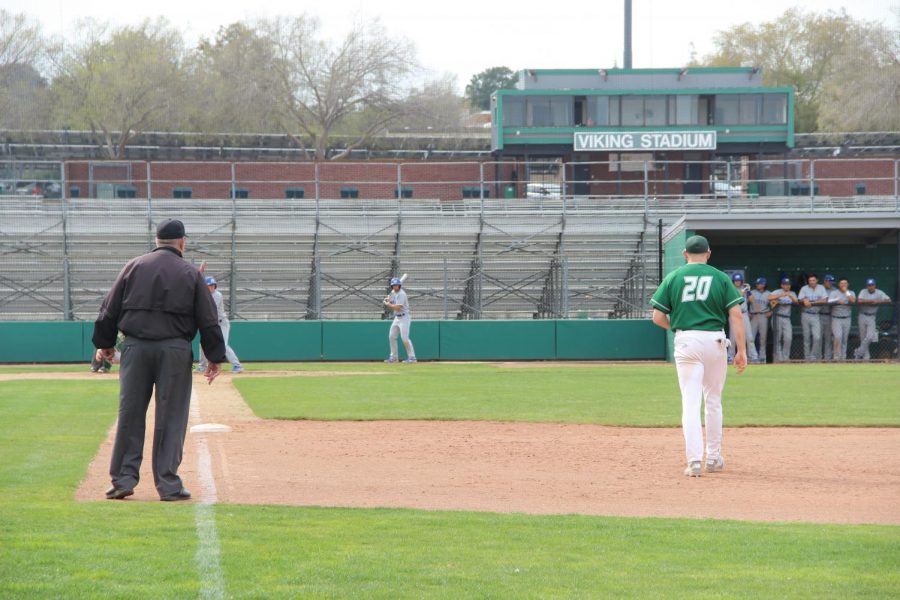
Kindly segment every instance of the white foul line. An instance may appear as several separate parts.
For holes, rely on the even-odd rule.
[[[197,434],[197,452],[198,474],[200,486],[200,499],[195,505],[195,518],[198,540],[196,559],[200,582],[200,598],[225,599],[225,586],[220,561],[220,547],[215,518],[214,505],[217,501],[217,491],[212,469],[211,458],[205,434]],[[192,419],[196,422],[201,422],[199,403],[195,393],[192,389],[190,410]]]

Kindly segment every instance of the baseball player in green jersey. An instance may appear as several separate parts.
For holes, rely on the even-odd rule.
[[[682,422],[688,465],[684,474],[695,478],[702,474],[703,450],[703,434],[700,416],[701,401],[705,399],[706,435],[706,472],[722,471],[725,463],[721,453],[723,423],[721,397],[727,370],[727,339],[724,333],[726,318],[734,335],[736,349],[733,363],[738,373],[743,372],[747,364],[746,341],[741,305],[745,300],[739,289],[734,286],[727,274],[707,264],[711,254],[708,242],[703,236],[691,236],[686,242],[683,255],[688,262],[665,277],[650,302],[653,307],[653,322],[661,328],[675,330],[674,354],[682,400]]]

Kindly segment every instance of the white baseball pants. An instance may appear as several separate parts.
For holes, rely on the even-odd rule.
[[[407,351],[407,358],[411,359],[415,358],[415,353],[413,345],[409,337],[411,322],[411,317],[407,315],[402,317],[395,317],[389,331],[390,358],[395,360],[398,359],[398,348],[397,339],[399,335]]]
[[[687,462],[703,461],[703,434],[700,415],[701,402],[705,400],[706,442],[707,459],[719,457],[721,452],[723,419],[721,398],[727,371],[727,346],[724,332],[696,331],[676,331],[674,343],[674,354],[682,400],[682,422]]]
[[[822,356],[823,360],[829,361],[833,359],[833,346],[832,317],[830,313],[820,313],[820,324],[822,343]]]
[[[751,326],[751,321],[748,313],[743,313],[745,334],[746,350],[749,361],[754,362],[758,361],[758,354],[756,349],[754,335],[753,337]],[[734,357],[736,350],[736,343],[733,331],[729,331],[729,338],[731,343],[728,349],[728,358],[730,361]]]
[[[791,349],[793,337],[793,328],[790,316],[774,314],[772,318],[776,320],[773,323],[773,328],[775,335],[773,346],[775,362],[785,362],[791,360]]]
[[[808,361],[819,360],[821,357],[822,340],[820,314],[815,314],[801,313],[801,323],[804,346],[804,359]]]

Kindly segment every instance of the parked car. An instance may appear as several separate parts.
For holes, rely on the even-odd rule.
[[[738,183],[714,179],[711,182],[711,192],[714,197],[734,197],[742,195],[742,186]]]
[[[562,197],[562,185],[558,183],[545,183],[540,182],[536,183],[526,183],[526,198],[547,198],[558,199]]]
[[[36,182],[29,182],[25,183],[21,183],[16,187],[15,192],[16,195],[42,197],[43,195],[43,191],[40,185]]]
[[[45,198],[61,198],[62,194],[62,187],[60,183],[56,182],[48,182],[43,185],[43,194]]]

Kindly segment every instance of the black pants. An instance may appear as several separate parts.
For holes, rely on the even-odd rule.
[[[146,414],[154,385],[156,389],[155,421],[152,460],[155,485],[160,496],[176,493],[182,489],[182,482],[176,471],[180,466],[190,407],[192,351],[190,342],[183,339],[149,340],[127,337],[122,350],[120,368],[120,399],[118,423],[110,470],[113,486],[132,489],[138,484],[144,445]]]

